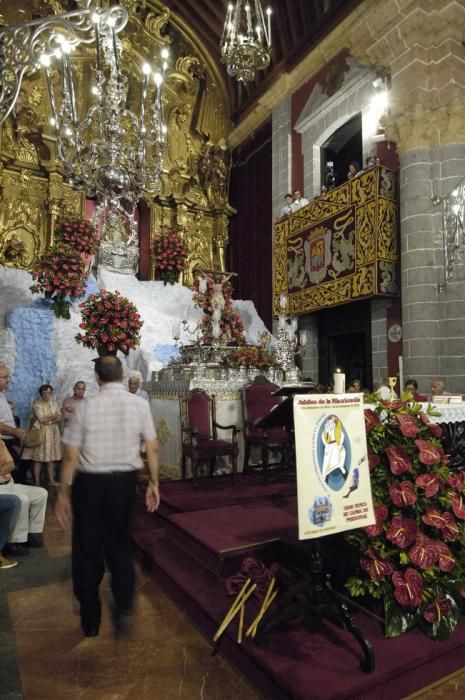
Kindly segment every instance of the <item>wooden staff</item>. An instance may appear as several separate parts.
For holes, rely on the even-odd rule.
[[[217,642],[220,637],[233,619],[242,606],[243,607],[256,588],[256,584],[254,584],[249,588],[250,579],[247,580],[225,616],[216,633],[212,641]]]
[[[277,595],[277,591],[273,591],[276,579],[274,577],[270,583],[266,594],[263,600],[261,607],[257,616],[252,623],[246,632],[246,636],[250,636],[255,637],[258,626],[264,615],[273,602]]]

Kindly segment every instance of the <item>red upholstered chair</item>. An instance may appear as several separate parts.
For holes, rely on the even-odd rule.
[[[237,440],[237,435],[241,430],[234,425],[223,426],[216,422],[214,397],[210,396],[204,391],[200,389],[193,389],[184,397],[180,398],[180,405],[182,440],[182,478],[186,479],[186,463],[188,458],[191,462],[194,487],[197,486],[198,465],[206,462],[210,468],[210,476],[213,476],[216,458],[222,456],[227,456],[231,458],[232,468],[232,478],[233,484],[237,473],[237,458],[239,451]],[[231,441],[217,438],[217,428],[233,431]]]
[[[272,382],[248,384],[242,391],[242,403],[244,422],[244,437],[245,447],[243,472],[259,467],[262,468],[266,479],[268,475],[269,459],[270,452],[277,452],[281,454],[280,465],[284,465],[290,453],[289,435],[285,429],[280,427],[265,429],[255,427],[256,421],[269,413],[271,409],[282,401],[282,397],[271,395],[280,388]],[[253,446],[261,448],[261,463],[255,467],[249,467],[250,451]]]

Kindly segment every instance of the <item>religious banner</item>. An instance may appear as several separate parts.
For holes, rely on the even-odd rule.
[[[398,294],[398,246],[396,192],[396,174],[384,167],[376,166],[315,199],[303,208],[276,224],[274,244],[274,312],[279,314],[279,294],[285,291],[289,300],[289,314],[298,315],[372,296],[393,296]]]
[[[363,404],[363,394],[329,394],[325,395],[295,395],[294,400],[294,415],[297,476],[299,539],[310,539],[375,524],[369,472]]]

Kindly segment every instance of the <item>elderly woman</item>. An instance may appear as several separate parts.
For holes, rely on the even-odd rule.
[[[23,459],[33,461],[34,484],[39,487],[42,467],[43,463],[47,464],[48,481],[49,485],[57,485],[55,478],[55,464],[62,459],[62,450],[58,424],[62,419],[61,411],[56,401],[52,399],[53,387],[49,384],[44,384],[39,389],[40,399],[33,402],[32,409],[32,419],[34,427],[40,427],[42,435],[42,441],[38,446],[30,448],[26,447],[23,452]]]

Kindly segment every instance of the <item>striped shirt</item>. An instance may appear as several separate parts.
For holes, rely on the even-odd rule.
[[[90,473],[99,473],[121,471],[131,471],[140,469],[143,465],[140,453],[141,441],[155,438],[156,434],[149,405],[144,399],[128,392],[121,382],[110,382],[102,385],[98,395],[83,399],[77,404],[64,433],[63,443],[80,449],[79,471]]]

